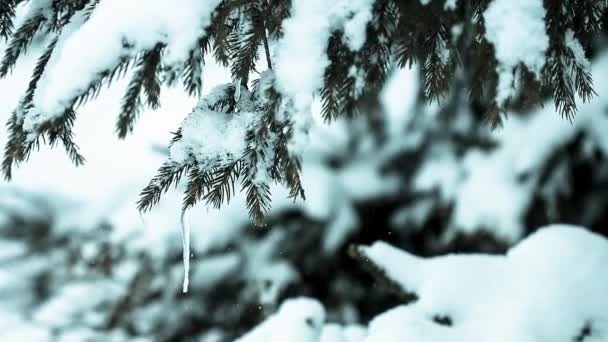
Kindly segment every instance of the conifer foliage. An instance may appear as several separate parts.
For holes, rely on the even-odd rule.
[[[391,68],[420,64],[423,75],[423,95],[430,101],[440,101],[461,85],[466,86],[471,101],[484,109],[492,124],[498,124],[504,111],[541,103],[551,97],[559,113],[571,120],[576,112],[576,97],[588,102],[595,94],[590,76],[588,58],[593,52],[594,34],[600,30],[608,2],[601,0],[469,0],[365,0],[328,2],[297,0],[220,0],[201,2],[182,0],[171,2],[135,0],[128,5],[141,12],[132,18],[116,12],[127,2],[109,0],[0,0],[0,37],[9,44],[0,63],[0,77],[7,76],[36,40],[45,42],[26,91],[7,124],[9,135],[2,166],[5,177],[10,180],[13,166],[25,161],[41,142],[55,145],[61,143],[76,166],[84,163],[72,130],[78,107],[99,95],[101,87],[130,72],[131,78],[123,99],[116,126],[118,137],[125,138],[133,129],[143,107],[159,108],[162,86],[180,82],[188,94],[200,100],[171,141],[171,155],[141,194],[139,209],[148,210],[185,175],[187,182],[183,203],[184,210],[202,200],[218,208],[238,190],[245,191],[250,215],[260,225],[270,206],[270,185],[274,182],[287,185],[293,198],[305,198],[300,179],[301,134],[306,135],[305,107],[285,83],[285,70],[275,63],[286,56],[285,23],[302,13],[297,8],[314,7],[342,19],[328,18],[327,26],[308,34],[322,33],[327,36],[306,37],[308,30],[296,30],[306,42],[320,40],[323,53],[318,63],[311,63],[319,70],[293,70],[292,73],[320,73],[320,78],[310,90],[320,97],[325,120],[369,114],[365,109],[375,102]],[[89,62],[79,80],[57,85],[61,90],[54,89],[63,59],[75,59],[73,47],[85,38],[96,39],[92,26],[115,14],[112,24],[119,28],[103,33],[112,51]],[[215,89],[203,97],[202,71],[207,57],[229,68],[234,82]],[[523,52],[506,43],[514,38],[529,42]],[[510,27],[513,18],[520,19],[521,28]],[[179,8],[192,20],[184,22],[183,15]],[[186,34],[176,28],[188,28]],[[150,25],[139,31],[133,28]]]

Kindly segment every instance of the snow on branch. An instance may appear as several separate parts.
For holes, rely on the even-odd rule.
[[[238,160],[244,152],[246,145],[246,132],[254,126],[259,118],[257,110],[250,101],[250,92],[242,88],[239,102],[233,101],[236,86],[228,83],[215,88],[206,96],[202,98],[194,110],[182,123],[179,140],[172,144],[170,151],[171,160],[181,164],[187,162],[190,157],[201,169],[205,169],[212,165],[225,166]],[[227,115],[233,105],[235,110],[235,115]]]
[[[115,67],[123,57],[133,57],[141,51],[151,50],[159,43],[164,43],[167,47],[163,62],[172,65],[184,62],[211,20],[211,16],[220,0],[205,1],[181,0],[169,2],[156,0],[136,0],[132,1],[114,0],[104,0],[97,5],[90,18],[76,30],[66,30],[61,34],[66,36],[58,47],[44,76],[34,98],[34,108],[44,114],[38,119],[41,123],[60,116],[92,83],[96,82],[100,74]]]
[[[325,71],[329,64],[328,53],[328,46],[332,32],[340,30],[344,32],[343,38],[347,46],[353,51],[361,49],[366,39],[366,31],[367,23],[372,19],[371,10],[374,0],[342,0],[336,1],[314,0],[295,0],[292,4],[292,16],[283,21],[284,37],[278,42],[278,54],[275,65],[277,82],[279,90],[294,103],[294,112],[290,118],[294,129],[294,136],[289,148],[297,154],[304,150],[311,121],[310,109],[313,95],[323,87]]]
[[[404,291],[413,291],[418,297],[413,303],[397,306],[375,317],[367,328],[351,326],[344,327],[333,323],[323,325],[325,317],[323,308],[317,301],[301,298],[287,300],[277,312],[236,342],[274,341],[333,342],[470,341],[490,342],[524,341],[572,341],[601,340],[608,335],[608,295],[606,291],[607,277],[603,271],[608,260],[608,240],[581,227],[566,225],[552,225],[541,228],[503,255],[457,254],[426,258],[415,256],[382,242],[355,247],[359,261],[370,264]]]
[[[279,114],[289,110],[290,106],[282,101],[281,97],[274,87],[274,78],[271,71],[262,74],[251,93],[242,83],[219,85],[202,98],[192,112],[184,121],[171,142],[169,159],[159,170],[158,174],[142,192],[139,204],[140,210],[146,210],[159,201],[162,193],[166,192],[171,185],[176,185],[184,172],[188,177],[183,204],[184,211],[202,200],[216,208],[229,201],[236,191],[236,182],[240,181],[243,190],[246,194],[246,200],[250,215],[258,225],[262,225],[264,216],[270,210],[270,183],[274,182],[286,185],[289,189],[291,198],[305,197],[299,175],[301,166],[297,156],[292,156],[287,146],[292,133],[285,118]]]
[[[76,166],[85,162],[73,140],[72,128],[78,106],[97,96],[101,88],[134,67],[133,75],[123,99],[116,130],[121,139],[131,131],[143,107],[158,108],[161,88],[180,79],[189,95],[200,97],[203,92],[202,68],[208,56],[232,71],[235,108],[200,110],[190,115],[173,142],[172,155],[143,194],[140,208],[149,209],[172,184],[176,184],[184,173],[188,179],[184,209],[204,198],[216,207],[229,200],[239,178],[252,217],[259,221],[270,207],[269,179],[289,186],[291,198],[305,197],[300,178],[300,158],[308,145],[312,120],[310,109],[314,96],[321,97],[323,119],[351,118],[360,113],[373,121],[380,92],[392,67],[421,66],[423,95],[429,100],[464,97],[459,91],[468,87],[471,102],[496,125],[505,111],[542,103],[551,93],[558,112],[571,119],[577,109],[578,97],[585,103],[595,95],[588,64],[594,37],[599,32],[606,9],[606,1],[574,1],[575,6],[562,6],[555,2],[537,0],[445,1],[345,0],[214,0],[208,1],[186,0],[167,1],[155,0],[47,0],[0,2],[0,37],[9,42],[0,66],[0,78],[7,76],[19,60],[37,41],[45,45],[22,101],[9,120],[9,134],[2,166],[6,179],[11,177],[12,166],[24,162],[41,143],[62,144]],[[484,203],[480,215],[457,216],[454,226],[463,222],[486,223],[494,219],[483,216],[497,207]],[[266,58],[270,82],[254,80],[263,48]],[[520,212],[522,207],[513,204],[507,210]],[[505,190],[500,205],[511,200]],[[251,109],[242,100],[251,101]],[[25,10],[18,17],[15,10]]]
[[[298,109],[306,108],[310,105],[311,95],[321,88],[323,80],[323,73],[328,64],[327,53],[326,51],[331,33],[336,30],[345,29],[345,39],[349,47],[354,50],[360,49],[365,41],[365,28],[367,23],[371,18],[371,6],[374,0],[348,0],[332,1],[316,0],[312,1],[304,0],[294,0],[292,7],[292,16],[283,22],[284,37],[279,43],[279,53],[276,63],[276,70],[279,86],[286,94],[292,97]],[[307,69],[306,73],[298,72]],[[315,25],[309,24],[315,21]]]
[[[514,88],[514,75],[515,69],[520,63],[524,65],[540,80],[541,71],[545,64],[545,54],[549,46],[549,38],[545,29],[545,11],[542,0],[496,0],[491,2],[484,14],[486,37],[490,43],[494,44],[495,55],[498,62],[498,81],[496,99],[498,105],[502,107],[513,94]]]
[[[368,341],[423,341],[458,340],[481,341],[559,341],[574,340],[585,328],[592,331],[591,336],[605,336],[608,331],[608,296],[605,288],[608,280],[603,270],[608,262],[608,241],[604,238],[579,227],[564,225],[555,225],[542,228],[514,247],[505,255],[472,255],[458,254],[426,258],[417,257],[382,242],[377,242],[370,246],[357,247],[358,252],[370,263],[403,289],[414,292],[419,298],[414,304],[398,307],[379,316],[370,323]]]
[[[304,342],[319,341],[323,324],[325,320],[325,311],[322,305],[315,300],[307,298],[296,298],[283,303],[276,314],[273,315],[249,333],[234,342]]]

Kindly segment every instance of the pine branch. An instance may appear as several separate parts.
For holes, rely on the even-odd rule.
[[[493,105],[488,108],[484,114],[484,119],[490,126],[493,130],[498,128],[503,127],[504,124],[503,113],[494,102]]]
[[[250,72],[255,70],[255,64],[258,59],[258,48],[263,42],[265,35],[265,31],[263,13],[259,7],[257,2],[251,2],[244,10],[245,14],[237,29],[233,31],[229,40],[230,48],[230,54],[232,62],[231,71],[233,79],[240,80],[242,84],[247,86]]]
[[[33,149],[38,149],[39,141],[39,137],[49,138],[51,146],[60,141],[64,146],[68,155],[76,166],[82,165],[85,160],[78,152],[78,147],[73,141],[72,125],[75,119],[76,113],[74,109],[88,100],[97,96],[104,82],[109,85],[117,74],[124,74],[129,65],[130,59],[122,59],[114,69],[101,73],[98,79],[90,84],[88,88],[83,93],[72,100],[72,105],[68,107],[61,116],[50,121],[42,122],[31,132],[22,132],[21,134],[29,136],[28,141],[23,148],[26,152],[18,154],[22,157],[14,160],[19,162],[28,158]],[[18,110],[23,115],[35,116],[39,113],[32,113],[29,107],[24,107]],[[45,64],[45,53],[38,62],[40,68]],[[22,121],[18,123],[22,126]],[[25,137],[21,140],[25,141]]]
[[[160,108],[160,98],[161,84],[159,76],[163,46],[159,44],[154,49],[143,56],[143,63],[141,71],[143,78],[143,92],[146,98],[146,105],[153,110]]]
[[[91,0],[85,8],[84,11],[85,11],[84,14],[86,20],[88,20],[92,15],[97,5],[99,4],[100,0]]]
[[[18,112],[14,112],[8,124],[9,134],[9,140],[5,148],[5,158],[3,162],[3,169],[6,179],[10,179],[12,172],[11,168],[13,164],[17,164],[28,159],[32,151],[39,149],[41,136],[46,142],[47,138],[52,148],[61,142],[68,156],[76,167],[85,164],[85,159],[79,152],[78,146],[73,140],[73,134],[72,130],[76,114],[73,110],[67,109],[63,115],[36,128],[37,129],[35,137],[32,137],[33,132],[24,132],[22,124],[22,117],[17,116]]]
[[[268,11],[267,12],[268,14],[265,19],[265,25],[269,35],[272,39],[279,40],[282,36],[282,24],[285,19],[289,17],[290,13],[290,0],[265,0],[265,5]]]
[[[269,181],[284,182],[291,188],[291,197],[304,196],[299,174],[300,168],[299,160],[290,157],[287,148],[289,130],[284,125],[276,123],[274,119],[276,111],[280,105],[280,95],[271,84],[272,78],[255,81],[253,94],[245,90],[238,102],[234,99],[235,85],[222,86],[205,98],[200,100],[196,110],[210,110],[223,112],[229,115],[236,115],[243,109],[239,107],[241,103],[246,103],[247,108],[251,108],[251,101],[258,101],[256,106],[260,111],[260,119],[253,128],[249,129],[246,136],[246,147],[243,155],[227,165],[217,159],[202,163],[194,158],[187,158],[184,164],[171,163],[163,165],[158,174],[143,191],[138,205],[141,211],[148,210],[156,203],[172,182],[176,181],[187,167],[188,177],[181,209],[186,210],[203,200],[209,205],[219,209],[223,203],[228,203],[236,191],[236,183],[240,180],[242,190],[246,192],[246,203],[251,217],[257,225],[262,225],[264,216],[270,209],[270,190]],[[275,137],[282,135],[278,140],[282,146],[282,156],[276,156]],[[183,136],[180,128],[172,137],[170,145],[177,143]],[[271,177],[267,178],[266,172],[270,173]],[[275,163],[271,163],[274,154]]]
[[[395,40],[395,53],[398,66],[402,68],[406,67],[411,68],[418,60],[421,50],[420,37],[422,34],[421,30],[426,26],[419,22],[422,18],[415,18],[416,13],[426,13],[428,10],[424,7],[420,6],[419,2],[413,1],[411,2],[397,2],[398,11],[397,12],[397,34]]]
[[[343,81],[339,93],[342,103],[339,113],[348,118],[352,118],[366,111],[366,117],[372,125],[380,124],[379,116],[371,114],[377,106],[377,100],[386,79],[391,57],[391,39],[394,29],[394,17],[388,1],[381,0],[376,2],[374,6],[372,19],[366,28],[366,40],[364,44],[358,51],[352,52],[348,51],[344,54],[350,66],[347,72],[347,77]],[[343,57],[337,60],[345,59]]]
[[[70,109],[65,112],[63,116],[58,119],[54,122],[49,123],[49,127],[48,130],[43,128],[43,130],[46,130],[49,138],[49,144],[51,147],[55,146],[58,142],[61,142],[68,156],[76,167],[85,164],[85,159],[79,152],[79,148],[73,139],[74,137],[72,129],[76,117],[76,113],[74,110]]]
[[[261,152],[270,147],[273,154],[269,168],[270,176],[275,182],[284,183],[289,187],[290,191],[289,197],[295,201],[298,197],[305,200],[305,193],[300,179],[301,165],[300,160],[295,156],[291,156],[288,149],[288,143],[293,133],[289,124],[277,122],[275,119],[276,113],[280,110],[282,98],[280,94],[274,86],[274,78],[270,78],[268,82],[272,81],[271,86],[264,89],[263,99],[264,113],[256,134],[250,138],[255,142],[254,146],[261,146]],[[265,160],[270,159],[264,155],[262,156]]]
[[[190,96],[195,96],[200,97],[202,90],[202,73],[204,62],[204,55],[202,49],[197,47],[192,51],[184,69],[183,78],[183,83],[184,87]]]
[[[230,68],[233,79],[242,83],[222,89],[223,93],[201,99],[196,110],[211,110],[237,116],[240,110],[257,111],[260,117],[248,127],[245,150],[238,156],[231,156],[230,163],[209,158],[197,165],[192,154],[183,165],[168,161],[142,192],[138,205],[141,211],[149,210],[173,184],[177,184],[185,171],[188,177],[183,202],[184,210],[203,200],[217,208],[234,196],[237,180],[245,193],[250,216],[260,225],[270,206],[270,182],[287,185],[292,198],[305,197],[300,177],[300,160],[287,148],[293,137],[289,98],[284,100],[271,79],[248,81],[257,64],[259,48],[263,47],[268,69],[272,69],[269,39],[280,39],[284,19],[290,16],[291,6],[290,0],[222,0],[212,17],[210,25],[184,63],[183,68],[162,68],[162,45],[139,55],[134,73],[124,97],[116,129],[121,138],[130,132],[143,106],[158,108],[161,84],[180,79],[189,95],[200,97],[203,83],[202,72],[206,56],[210,51],[218,62]],[[366,41],[360,49],[351,52],[340,27],[331,33],[327,51],[330,64],[324,71],[324,83],[321,90],[323,116],[327,121],[364,112],[373,130],[377,117],[365,108],[377,104],[378,95],[385,82],[391,58],[402,68],[420,62],[423,73],[423,90],[429,100],[436,101],[448,95],[456,96],[458,88],[470,87],[470,99],[495,124],[500,123],[506,108],[498,108],[495,101],[497,80],[495,52],[484,36],[483,14],[492,0],[458,1],[455,10],[444,10],[445,1],[432,1],[425,5],[418,1],[375,0],[371,19],[366,28]],[[606,1],[566,0],[564,4],[545,0],[547,31],[550,39],[549,58],[540,81],[525,71],[521,77],[522,89],[537,88],[535,101],[541,102],[544,95],[553,95],[557,110],[570,119],[576,110],[575,98],[577,94],[585,101],[596,95],[586,65],[564,43],[564,32],[571,29],[584,48],[591,48],[593,37],[600,29],[606,13]],[[74,141],[72,129],[77,107],[97,96],[102,86],[123,75],[132,64],[132,58],[117,59],[115,67],[101,73],[71,100],[62,116],[39,124],[32,133],[23,131],[23,117],[39,115],[32,106],[34,94],[57,42],[56,37],[46,48],[39,59],[23,99],[7,123],[9,137],[2,166],[5,177],[10,178],[12,166],[26,160],[39,143],[62,144],[76,165],[84,162]],[[30,13],[24,23],[15,31],[14,26],[15,9],[21,0],[0,0],[0,38],[10,42],[0,66],[0,77],[6,76],[30,46],[37,32],[45,30],[56,36],[77,11],[86,17],[92,16],[99,0],[51,0],[51,10]],[[456,25],[464,25],[470,44],[459,44],[464,38],[452,32]],[[462,83],[454,83],[455,67],[463,67]],[[246,108],[235,98],[236,90],[243,90],[241,95],[248,104]],[[171,145],[181,140],[181,127],[171,139]],[[254,90],[251,95],[247,89],[251,83]],[[168,78],[160,82],[160,72]]]
[[[37,130],[36,135],[47,134],[50,140],[51,145],[55,144],[59,141],[61,141],[68,155],[76,166],[82,165],[86,160],[80,155],[78,147],[73,141],[73,135],[72,128],[76,113],[74,112],[72,108],[68,108],[60,118],[48,123],[43,123]],[[35,91],[57,44],[60,35],[56,35],[51,41],[38,60],[33,72],[30,82],[23,98],[20,102],[17,112],[26,115],[32,107],[32,103]],[[78,1],[70,4],[69,15],[68,19],[76,12],[83,9],[88,1]],[[32,149],[31,142],[25,147],[28,156]],[[36,145],[39,139],[34,139]],[[21,144],[26,143],[22,138]],[[21,132],[22,136],[27,133]],[[78,100],[83,101],[82,97]]]
[[[242,160],[237,160],[229,166],[216,170],[212,173],[208,191],[203,197],[207,204],[211,204],[214,208],[219,209],[223,203],[229,204],[231,198],[235,193],[235,184],[241,172],[243,165]]]
[[[582,66],[577,63],[573,63],[572,67],[573,71],[572,72],[575,76],[574,83],[576,91],[584,102],[589,102],[593,96],[594,97],[598,95],[593,88],[593,84],[592,80],[591,73]]]
[[[89,86],[72,100],[72,108],[77,108],[94,99],[98,96],[104,84],[109,87],[115,79],[124,77],[126,73],[131,65],[132,59],[128,58],[122,58],[113,69],[105,71],[99,74],[97,78],[89,84]]]
[[[211,32],[213,32],[213,53],[217,62],[226,67],[230,65],[230,47],[229,38],[232,32],[237,26],[238,20],[231,18],[233,8],[230,4],[231,0],[224,0],[216,9],[215,15],[211,24]]]
[[[570,72],[568,75],[571,79],[574,75],[574,88],[583,101],[584,102],[588,102],[593,97],[598,95],[593,88],[593,84],[591,74],[586,65],[583,65],[576,59],[575,52],[569,47],[563,51],[563,55],[564,61],[567,67],[570,67]],[[576,37],[572,38],[576,40]],[[580,40],[577,40],[578,43]]]
[[[89,4],[91,0],[76,0],[68,1],[54,0],[51,6],[52,14],[49,19],[49,23],[50,31],[55,32],[60,32],[64,26],[68,23],[75,13],[79,11],[84,9]]]
[[[301,163],[299,159],[291,158],[283,158],[283,168],[285,171],[285,178],[288,185],[290,189],[289,198],[291,198],[295,201],[299,198],[306,201],[306,198],[303,186],[301,182],[300,174],[301,170]]]
[[[0,0],[0,39],[8,40],[11,36],[13,32],[14,27],[15,11],[16,4],[15,0]]]
[[[26,134],[23,130],[22,123],[22,118],[18,117],[18,112],[22,115],[28,111],[32,104],[34,93],[38,83],[57,43],[57,36],[47,47],[39,59],[35,67],[27,89],[23,98],[19,103],[19,107],[11,116],[7,123],[7,129],[9,133],[8,140],[5,147],[5,156],[2,165],[3,172],[6,180],[10,180],[12,176],[12,165],[17,162],[23,161],[25,157],[24,145],[26,144]],[[72,159],[76,159],[77,153],[73,152],[78,150],[72,148],[69,152]]]
[[[191,51],[188,59],[185,64],[184,70],[182,76],[184,87],[190,96],[201,97],[203,81],[202,79],[203,67],[205,63],[204,58],[211,46],[211,34],[205,34],[202,39],[199,40],[198,46]]]
[[[366,85],[365,92],[377,95],[381,90],[385,83],[390,66],[391,60],[391,53],[393,46],[392,42],[397,28],[395,24],[397,15],[396,15],[393,3],[389,0],[381,0],[376,2],[373,11],[374,15],[372,20],[368,26],[366,36],[368,37],[364,46],[361,51],[360,56],[365,74]]]
[[[576,31],[574,31],[575,39],[584,46],[585,39],[577,39],[584,37],[586,33],[600,28],[598,16],[599,12],[607,10],[605,6],[599,5],[580,4],[580,7],[570,6],[565,8],[558,4],[550,3],[547,7],[547,17],[546,28],[550,38],[549,59],[543,71],[543,82],[553,95],[556,110],[565,118],[572,121],[577,110],[576,99],[576,93],[580,96],[584,102],[589,101],[591,97],[596,95],[592,85],[591,75],[585,67],[579,64],[572,50],[566,46],[565,39],[567,31],[578,27],[580,37],[576,37]],[[582,20],[581,15],[586,17]]]
[[[347,88],[343,85],[348,81],[348,68],[352,61],[352,55],[344,45],[340,34],[334,33],[330,38],[328,46],[328,56],[330,63],[326,69],[324,75],[324,85],[321,91],[322,107],[322,114],[325,121],[328,122],[335,120],[342,114],[343,104],[345,100],[343,91]]]
[[[571,121],[573,119],[577,109],[575,98],[575,88],[564,61],[559,55],[557,51],[553,58],[550,59],[545,74],[545,83],[549,85],[553,91],[553,95],[556,111],[560,113],[565,118]]]
[[[498,81],[496,70],[497,63],[494,57],[494,50],[491,44],[484,40],[472,39],[471,46],[469,53],[469,58],[474,61],[475,67],[469,70],[470,75],[468,83],[469,87],[469,101],[472,102],[476,101],[481,104],[487,104],[495,102],[497,81]]]
[[[183,174],[189,172],[190,166],[186,164],[179,164],[171,161],[167,161],[161,166],[157,172],[157,174],[142,191],[140,194],[140,198],[137,203],[138,210],[145,212],[150,210],[153,206],[159,202],[163,193],[166,193],[171,186],[177,186]]]
[[[23,99],[20,104],[21,108],[25,110],[31,107],[34,96],[35,91],[37,87],[39,81],[42,76],[51,57],[58,41],[58,36],[51,41],[42,54],[38,60],[29,83]]]
[[[324,76],[324,86],[321,91],[322,105],[322,113],[325,121],[334,120],[340,116],[345,116],[351,118],[357,116],[365,103],[375,101],[385,82],[390,62],[392,45],[391,40],[395,30],[395,10],[389,0],[380,0],[374,4],[372,20],[366,27],[366,40],[363,46],[357,51],[353,52],[345,45],[342,33],[336,32],[331,36],[328,46],[328,57],[331,64],[326,68]]]
[[[249,211],[249,215],[253,219],[256,226],[265,226],[264,218],[270,207],[270,192],[266,177],[259,172],[265,172],[268,167],[266,151],[268,148],[268,129],[262,121],[255,130],[248,132],[247,139],[247,148],[244,154],[244,164],[241,175],[243,179],[242,184],[242,191],[246,190],[246,204]]]
[[[13,68],[20,56],[24,54],[31,43],[35,34],[39,31],[46,20],[45,16],[41,14],[36,15],[27,19],[17,30],[13,35],[8,47],[0,64],[0,78],[4,78]]]
[[[607,9],[607,1],[597,1],[575,0],[571,8],[574,12],[573,18],[574,30],[575,32],[588,35],[601,31],[603,16]]]
[[[25,159],[24,154],[25,135],[23,131],[21,123],[17,116],[17,112],[13,112],[6,125],[7,126],[8,136],[4,151],[4,156],[2,164],[2,169],[5,180],[9,181],[12,177],[12,166],[17,163]]]
[[[210,189],[212,178],[213,170],[200,170],[197,165],[193,165],[190,169],[188,175],[188,180],[186,187],[182,204],[182,211],[185,211],[193,206],[199,202],[203,197]]]
[[[448,47],[448,42],[447,33],[442,26],[442,29],[426,39],[425,44],[429,52],[426,57],[423,67],[424,75],[424,92],[429,101],[438,101],[447,96],[451,84],[452,70],[451,62],[453,58],[451,50]]]
[[[302,185],[300,177],[301,167],[301,161],[295,157],[289,155],[288,142],[292,131],[283,125],[278,125],[276,129],[278,137],[277,141],[274,147],[274,158],[273,165],[271,169],[271,174],[277,181],[286,183],[290,191],[289,198],[293,198],[294,202],[297,198],[306,199],[304,189]]]
[[[170,147],[174,144],[181,139],[182,139],[182,127],[178,128],[176,132],[172,132],[173,137],[172,137],[170,141],[169,146]]]
[[[141,97],[142,92],[147,96],[146,104],[153,109],[157,109],[159,105],[160,85],[160,81],[158,77],[158,73],[160,64],[162,49],[162,45],[157,45],[155,48],[144,53],[137,64],[137,68],[133,75],[123,99],[121,110],[116,127],[116,131],[120,139],[123,138],[133,130],[134,124],[140,113],[142,108]]]
[[[268,185],[264,183],[257,183],[248,178],[243,183],[242,191],[246,191],[246,205],[249,211],[249,215],[253,220],[256,226],[265,226],[264,218],[270,209],[270,189]]]

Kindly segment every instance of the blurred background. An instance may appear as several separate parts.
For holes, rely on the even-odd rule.
[[[608,234],[608,59],[606,36],[600,37],[590,57],[596,97],[588,103],[579,102],[579,112],[572,121],[559,117],[550,99],[543,108],[530,108],[520,102],[519,109],[508,114],[503,126],[493,131],[485,121],[479,104],[469,104],[465,92],[456,87],[445,100],[430,104],[422,98],[418,68],[394,71],[378,102],[366,110],[369,115],[346,122],[323,123],[317,103],[308,151],[303,158],[303,177],[307,201],[290,201],[284,188],[273,189],[273,207],[266,228],[252,226],[241,194],[219,211],[200,204],[186,213],[192,232],[191,279],[188,294],[181,291],[183,273],[180,223],[181,189],[171,190],[150,213],[140,214],[135,205],[139,193],[167,156],[167,142],[196,102],[179,87],[162,89],[161,109],[143,112],[132,135],[121,141],[114,134],[115,119],[129,76],[101,92],[99,98],[81,107],[75,128],[76,140],[88,162],[76,169],[62,151],[43,147],[15,171],[11,183],[0,181],[0,341],[231,341],[268,316],[286,298],[305,295],[319,299],[327,307],[330,322],[364,324],[375,315],[406,300],[373,280],[347,253],[348,245],[383,240],[419,255],[436,255],[451,252],[500,253],[541,225],[558,222],[580,224],[604,235]],[[5,121],[25,90],[38,53],[35,47],[8,78],[0,81],[0,120]],[[216,85],[230,81],[230,73],[209,61],[205,68],[204,93]],[[6,142],[6,131],[0,132],[0,145]]]

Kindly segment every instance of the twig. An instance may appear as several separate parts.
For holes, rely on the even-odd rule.
[[[268,40],[267,35],[268,37],[268,32],[266,28],[266,22],[264,22],[264,31],[263,42],[264,46],[268,69],[272,70],[272,65],[269,47]],[[268,1],[266,1],[267,11],[268,12],[265,18],[269,18],[271,9],[270,5]]]

